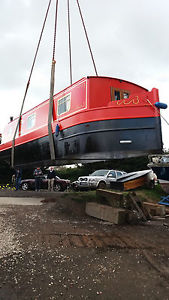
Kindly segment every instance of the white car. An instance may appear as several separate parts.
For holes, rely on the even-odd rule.
[[[96,189],[98,188],[102,189],[110,187],[110,183],[113,181],[115,181],[120,177],[127,173],[125,172],[116,170],[112,170],[102,169],[103,170],[98,170],[92,173],[91,175],[87,176],[79,177],[78,180],[72,183],[72,186],[74,190],[92,189]]]

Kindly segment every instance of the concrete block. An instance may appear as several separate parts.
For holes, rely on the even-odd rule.
[[[103,205],[98,203],[93,202],[89,202],[87,203],[86,204],[86,214],[99,219],[110,222],[114,224],[122,224],[126,223],[126,216],[127,212],[125,209],[115,208],[112,207],[107,205]]]
[[[165,218],[164,225],[168,226],[169,228],[169,215],[166,215]]]

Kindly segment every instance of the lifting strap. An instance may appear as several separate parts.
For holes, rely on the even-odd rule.
[[[55,62],[56,64],[55,57],[55,51],[56,37],[57,19],[58,4],[58,0],[56,0],[55,20],[54,34],[53,49],[52,63],[51,70],[50,90],[49,108],[48,117],[48,132],[49,142],[50,154],[51,160],[55,160],[55,151],[54,140],[52,132],[52,125],[51,125],[53,117],[53,104],[54,88],[55,70]]]
[[[50,154],[51,160],[55,160],[55,152],[54,141],[52,131],[52,127],[51,125],[53,117],[53,100],[54,86],[55,70],[55,60],[52,61],[51,73],[50,90],[49,108],[48,115],[48,130],[49,144]]]
[[[11,167],[14,168],[14,163],[15,141],[17,132],[19,129],[21,121],[21,117],[24,105],[24,104],[28,90],[30,83],[30,82],[34,67],[38,52],[42,37],[42,36],[45,26],[48,14],[51,3],[51,0],[49,0],[48,6],[47,9],[44,20],[42,28],[39,39],[35,54],[29,77],[26,87],[24,95],[20,112],[17,124],[15,130],[12,142],[11,159]]]

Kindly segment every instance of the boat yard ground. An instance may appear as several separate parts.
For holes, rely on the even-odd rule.
[[[165,226],[163,218],[132,226],[131,225],[119,226],[90,217],[85,214],[85,202],[72,200],[72,193],[56,193],[14,192],[7,193],[0,191],[0,300],[53,299],[125,299],[161,299],[165,300],[169,299],[169,227]]]

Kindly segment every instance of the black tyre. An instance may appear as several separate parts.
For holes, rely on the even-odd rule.
[[[73,185],[71,186],[74,191],[79,191],[79,187],[75,184],[71,184]]]
[[[105,189],[106,187],[106,183],[102,181],[98,184],[98,187],[96,188],[101,189]]]
[[[62,189],[62,188],[60,184],[59,183],[55,183],[54,186],[54,191],[58,192],[63,190]]]
[[[148,184],[148,188],[153,189],[155,188],[155,183],[152,179]]]
[[[29,188],[28,182],[27,184],[26,182],[21,184],[21,188],[23,191],[27,191]]]

